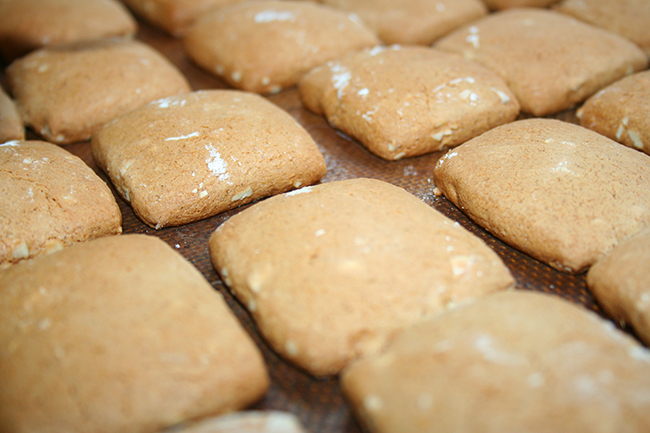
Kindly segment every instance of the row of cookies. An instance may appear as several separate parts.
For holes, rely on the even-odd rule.
[[[293,340],[287,341],[285,337],[279,339],[279,347],[281,347],[283,342],[285,347],[284,353],[288,358],[295,357],[303,354],[303,347]],[[362,399],[365,404],[370,408],[375,409],[382,406],[382,399],[376,394],[365,395],[367,398]],[[222,166],[221,157],[215,158],[208,150],[208,154],[213,158],[206,157],[206,162],[210,160],[212,167],[215,167],[218,175],[222,175],[226,174],[220,167]],[[378,345],[372,338],[363,337],[363,332],[360,332],[361,338],[357,337],[356,340],[360,341],[358,345],[360,347]],[[450,262],[452,266],[452,275],[459,271],[460,275],[464,273],[458,270],[464,267],[464,263],[461,259],[457,259]],[[485,352],[494,354],[494,350],[488,352],[492,346],[489,340],[487,344],[485,339],[482,339],[480,344],[476,345]],[[197,131],[193,131],[186,134],[164,136],[163,141],[169,138],[179,139],[177,140],[168,140],[171,141],[181,141],[183,136],[195,134],[193,133]],[[257,306],[259,303],[259,299],[247,298],[247,305],[253,305]],[[183,104],[180,99],[163,102],[159,102],[158,105],[165,105],[170,102],[174,105],[173,102],[176,102],[177,105]],[[229,270],[222,274],[224,281],[228,281],[230,268],[223,268]],[[422,405],[427,406],[428,397],[426,396],[418,400]],[[326,229],[324,233],[321,229],[316,229],[313,234],[319,233],[318,237],[324,236],[327,231]],[[584,385],[585,383],[593,385],[593,383],[589,382],[589,378],[585,378],[583,377],[581,382],[579,383]],[[348,266],[348,270],[352,270],[349,267],[353,268],[360,265],[353,263],[349,263],[345,266]],[[535,383],[540,383],[540,376],[538,375],[531,380]],[[247,190],[242,190],[243,191],[240,195],[239,192],[236,193],[232,196],[244,195],[248,194]],[[250,290],[254,291],[253,287],[258,287],[252,282],[248,282],[251,288]],[[197,188],[197,191],[200,195],[203,190],[199,191]],[[607,378],[605,376],[602,377],[604,382]],[[638,353],[634,350],[630,350],[632,353]],[[250,277],[252,281],[255,281],[255,278]],[[456,267],[452,265],[456,263]],[[45,323],[45,322],[43,326],[46,327]],[[253,309],[256,307],[250,307]],[[157,107],[160,108],[165,108],[163,107]],[[497,357],[499,355],[497,352]],[[460,262],[457,260],[461,260]],[[486,350],[486,346],[488,347]],[[488,354],[488,358],[490,357]]]
[[[477,237],[404,190],[379,180],[353,179],[297,189],[254,204],[220,225],[209,240],[210,256],[223,281],[250,312],[264,339],[286,360],[316,376],[342,373],[343,390],[363,423],[373,431],[419,431],[424,423],[451,432],[473,419],[481,420],[478,428],[527,428],[544,420],[587,430],[599,425],[624,425],[638,432],[649,424],[650,351],[593,313],[552,296],[510,290],[514,281],[503,261]],[[44,426],[83,431],[155,431],[190,420],[244,408],[263,396],[270,381],[258,349],[221,298],[192,265],[157,237],[140,235],[107,236],[17,264],[0,273],[2,324],[0,328],[0,368],[5,386],[0,391],[0,420],[12,431],[34,431]],[[480,409],[480,418],[467,415]]]

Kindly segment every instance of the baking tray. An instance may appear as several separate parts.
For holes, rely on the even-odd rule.
[[[469,220],[464,214],[442,196],[434,196],[433,189],[432,170],[442,152],[396,161],[386,161],[371,154],[362,145],[330,127],[324,119],[308,111],[302,106],[297,90],[293,88],[267,97],[270,101],[287,111],[311,134],[324,156],[328,170],[321,183],[361,177],[379,179],[403,188],[447,216],[455,220],[481,238],[498,253],[513,274],[518,289],[545,292],[570,300],[602,315],[592,296],[586,288],[585,275],[571,275],[560,272],[506,245]],[[224,286],[211,264],[208,251],[208,237],[221,223],[250,205],[244,206],[202,221],[182,226],[155,230],[142,223],[134,214],[129,206],[114,191],[123,214],[123,233],[141,233],[161,238],[191,262],[205,277],[215,289],[221,292],[232,309],[262,350],[271,378],[271,386],[266,395],[249,409],[290,411],[297,416],[306,430],[313,433],[360,433],[361,429],[342,395],[337,378],[317,379],[285,362],[264,342],[246,311]],[[181,42],[141,21],[137,38],[149,44],[166,56],[184,73],[194,90],[228,88],[226,84],[194,65],[184,54]],[[80,157],[110,184],[106,175],[99,171],[92,158],[88,141],[67,146],[67,150]],[[551,117],[577,124],[574,111],[567,111]]]

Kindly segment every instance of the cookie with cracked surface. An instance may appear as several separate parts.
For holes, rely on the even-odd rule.
[[[336,8],[357,14],[370,29],[374,30],[382,41],[387,44],[430,44],[436,39],[464,24],[479,18],[487,13],[487,8],[481,0],[439,0],[435,1],[425,0],[321,0],[321,2]]]
[[[492,295],[414,325],[395,336],[382,353],[362,359],[344,370],[341,377],[343,391],[361,422],[374,432],[390,433],[441,432],[506,432],[601,431],[609,429],[627,431],[646,431],[650,425],[650,351],[597,315],[567,301],[551,295],[517,290]]]
[[[495,128],[450,151],[437,162],[433,173],[436,186],[446,197],[480,225],[510,245],[559,270],[574,273],[582,272],[621,241],[650,225],[650,156],[621,145],[595,132],[577,125],[551,119],[529,119],[515,122]]]
[[[577,111],[577,116],[581,125],[606,136],[618,142],[646,153],[650,154],[650,104],[650,71],[643,71],[624,78],[603,89],[588,99]]]
[[[76,245],[53,254],[20,263],[0,273],[0,314],[3,318],[0,326],[0,419],[14,431],[155,432],[184,421],[236,411],[253,403],[265,393],[269,384],[268,373],[260,352],[224,300],[196,268],[159,238],[142,235],[124,235],[107,237]]]
[[[554,5],[554,9],[596,26],[616,33],[634,42],[650,56],[650,28],[648,24],[650,20],[650,2],[643,0],[618,0],[614,1],[604,0],[564,0]]]
[[[6,60],[13,60],[41,47],[85,41],[97,40],[110,37],[131,37],[137,32],[137,24],[127,9],[118,0],[3,0],[0,4],[0,50]]]
[[[104,236],[120,234],[122,217],[112,192],[100,177],[80,159],[56,145],[39,141],[10,141],[0,145],[0,268],[7,267],[24,259],[51,253],[73,244]]]
[[[437,48],[458,53],[491,69],[504,78],[521,104],[522,111],[538,116],[550,115],[573,107],[602,88],[627,75],[648,68],[648,57],[637,45],[617,34],[590,25],[561,13],[543,9],[526,8],[507,10],[491,14],[449,34],[434,43]]]
[[[607,313],[619,322],[630,324],[634,329],[636,333],[646,344],[650,344],[650,287],[648,283],[650,279],[650,269],[648,265],[650,261],[650,228],[622,242],[606,255],[594,264],[587,273],[587,285],[598,302]]]
[[[295,85],[304,74],[318,65],[348,52],[378,45],[381,41],[356,16],[325,5],[310,2],[274,1],[248,1],[215,10],[196,22],[187,32],[184,38],[184,48],[190,58],[201,67],[222,79],[235,88],[264,94],[276,92]]]
[[[104,126],[91,140],[91,150],[96,162],[108,175],[121,196],[131,204],[136,215],[149,225],[156,228],[179,225],[201,220],[254,200],[318,182],[326,171],[324,159],[313,139],[291,115],[259,95],[235,90],[205,90],[166,98],[152,102],[123,116]]]
[[[273,197],[250,207],[226,221],[210,236],[209,249],[212,262],[225,283],[249,310],[263,335],[274,349],[284,358],[315,376],[335,375],[353,358],[378,350],[392,333],[428,316],[437,314],[447,307],[505,289],[513,284],[513,277],[495,252],[477,237],[404,190],[380,180],[354,179],[321,184]]]
[[[191,88],[183,75],[171,62],[150,46],[139,41],[119,39],[108,39],[100,41],[39,49],[13,62],[6,70],[10,89],[25,123],[47,140],[62,145],[86,140],[105,123],[118,116],[156,99],[180,93],[190,92]]]
[[[345,55],[314,69],[301,80],[299,89],[302,101],[309,110],[325,116],[331,125],[358,140],[374,154],[389,161],[419,155],[455,146],[496,126],[515,120],[519,112],[519,104],[501,77],[484,67],[455,54],[420,46],[382,46]]]

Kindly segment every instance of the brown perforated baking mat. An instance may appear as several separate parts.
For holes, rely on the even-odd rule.
[[[274,103],[286,110],[298,120],[314,138],[325,158],[328,170],[322,183],[346,179],[363,177],[379,179],[404,188],[428,204],[455,220],[485,241],[500,255],[515,277],[519,289],[547,292],[573,301],[602,314],[586,288],[584,275],[570,275],[559,272],[502,243],[469,220],[465,215],[443,197],[433,195],[432,169],[442,152],[393,162],[385,161],[369,153],[363,146],[332,129],[324,119],[309,112],[302,106],[296,88],[267,97]],[[240,208],[199,222],[178,227],[155,230],[143,224],[124,201],[117,197],[123,216],[123,233],[143,233],[161,238],[174,248],[198,268],[215,289],[222,293],[243,324],[262,349],[272,380],[270,389],[263,399],[249,409],[262,410],[284,410],[296,414],[307,431],[315,433],[349,433],[361,431],[342,394],[336,378],[317,379],[288,364],[276,355],[260,337],[249,315],[225,288],[211,264],[207,244],[209,236],[224,221],[244,208]],[[227,87],[224,83],[195,66],[184,54],[181,42],[141,22],[138,38],[150,44],[169,58],[186,75],[194,90]],[[90,153],[89,142],[67,145],[66,149],[79,156],[98,172]],[[552,117],[576,123],[575,113],[565,112]],[[108,182],[108,178],[100,172],[103,179]]]

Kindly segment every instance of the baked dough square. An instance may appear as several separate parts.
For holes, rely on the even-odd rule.
[[[435,44],[437,48],[458,53],[495,71],[504,78],[521,104],[522,111],[538,116],[545,116],[571,108],[607,85],[625,76],[648,67],[648,57],[637,45],[617,34],[592,26],[561,13],[543,9],[525,8],[507,10],[491,14],[442,38]]]
[[[650,346],[650,285],[650,269],[648,265],[650,261],[650,229],[647,229],[622,242],[589,269],[586,280],[589,288],[598,302],[609,315],[622,324],[630,324],[640,339]]]
[[[0,5],[0,51],[6,60],[13,60],[39,48],[77,42],[97,40],[110,37],[124,37],[133,36],[137,30],[137,24],[127,9],[118,0],[3,0]]]
[[[576,113],[581,125],[606,136],[618,142],[646,153],[650,155],[650,71],[643,71],[626,77],[606,87],[588,99]]]
[[[437,314],[447,307],[505,289],[514,283],[510,272],[493,250],[477,237],[404,190],[382,181],[367,179],[352,179],[307,187],[260,202],[227,220],[210,236],[209,249],[212,262],[224,282],[250,312],[262,334],[274,350],[287,360],[315,376],[335,375],[353,358],[378,350],[392,333],[428,316]]]
[[[489,296],[414,325],[395,336],[382,353],[355,362],[343,371],[341,378],[343,391],[362,424],[370,431],[386,433],[451,432],[549,432],[646,431],[650,425],[650,351],[603,319],[591,312],[552,295],[522,291],[510,291]]]
[[[515,120],[519,112],[519,104],[502,78],[485,67],[456,55],[427,47],[394,45],[389,47],[382,46],[348,54],[314,69],[301,80],[299,90],[304,105],[313,112],[324,115],[332,126],[358,140],[374,154],[390,161],[419,155],[455,146],[496,126]]]
[[[155,432],[184,421],[239,410],[260,398],[268,388],[269,378],[260,352],[220,295],[191,264],[160,239],[144,235],[123,235],[103,238],[77,245],[51,255],[20,263],[0,273],[0,317],[0,420],[12,431]]]
[[[25,136],[25,128],[22,119],[19,114],[15,103],[7,94],[1,86],[0,89],[0,143],[15,140],[24,140]]]
[[[564,0],[553,6],[555,10],[572,16],[583,21],[616,33],[634,42],[650,55],[650,20],[650,3],[646,0]]]
[[[289,114],[259,95],[235,90],[206,90],[161,99],[128,113],[103,127],[92,139],[91,148],[95,161],[109,176],[120,195],[131,204],[136,215],[149,225],[156,228],[185,224],[206,218],[257,199],[315,183],[326,173],[325,161],[316,144],[304,128]]]
[[[241,1],[243,0],[121,0],[132,10],[147,21],[175,36],[181,36],[193,22],[211,10]]]
[[[318,3],[280,0],[276,1],[248,1],[215,10],[196,22],[187,32],[184,38],[184,47],[189,57],[202,68],[219,77],[233,87],[258,93],[275,93],[296,84],[303,75],[316,66],[348,52],[380,44],[376,35],[363,24],[357,16]]]
[[[375,32],[385,44],[417,44],[428,45],[438,38],[464,24],[484,16],[488,12],[485,4],[480,0],[439,0],[435,1],[425,0],[322,0],[321,2],[336,8],[357,14],[366,25]]]
[[[0,270],[24,259],[54,252],[76,243],[104,236],[120,234],[122,230],[121,223],[122,219],[120,210],[111,191],[100,177],[78,157],[55,145],[39,141],[10,141],[0,145]]]
[[[433,172],[436,187],[453,203],[480,225],[508,244],[561,271],[576,273],[582,272],[621,241],[650,225],[650,156],[621,145],[599,134],[577,125],[552,119],[528,119],[495,128],[450,151],[439,160]]]
[[[25,123],[48,141],[58,144],[67,144],[90,139],[91,135],[105,123],[120,115],[156,99],[190,91],[190,86],[180,71],[157,51],[142,42],[120,39],[106,40],[37,50],[13,62],[7,69],[7,76],[12,94]]]

